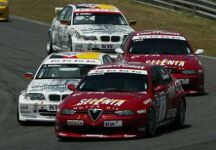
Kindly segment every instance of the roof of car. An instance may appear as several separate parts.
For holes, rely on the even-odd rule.
[[[50,58],[66,58],[77,59],[75,58],[82,59],[100,59],[101,56],[105,54],[104,53],[96,52],[57,52],[59,53],[55,53],[50,56]]]
[[[118,8],[112,5],[102,4],[79,4],[74,6],[76,6],[75,12],[120,12]]]
[[[145,70],[149,70],[153,66],[155,66],[150,64],[139,62],[115,62],[117,63],[108,64],[104,64],[96,67],[95,69],[132,69]]]
[[[111,64],[107,64],[101,65],[96,67],[87,74],[90,75],[94,75],[106,73],[130,73],[139,74],[143,74],[147,75],[148,69],[149,71],[151,67],[155,65],[152,65],[148,64],[139,62],[119,62]]]
[[[102,64],[102,56],[106,54],[98,52],[97,52],[57,52],[59,53],[54,53],[49,56],[43,63],[44,64],[87,64],[98,65]]]

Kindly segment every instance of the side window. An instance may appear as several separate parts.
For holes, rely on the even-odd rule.
[[[104,55],[103,58],[103,63],[108,64],[108,63],[112,63],[113,61],[111,57],[107,55]]]
[[[129,35],[125,35],[122,43],[120,47],[122,50],[125,50],[127,46],[129,38],[130,38],[131,34],[131,32]]]
[[[66,15],[67,11],[69,8],[70,7],[67,7],[63,8],[63,9],[58,15],[57,20],[64,20],[64,16]]]
[[[155,87],[161,83],[161,76],[158,72],[155,67],[151,69],[151,76],[153,87]]]
[[[157,66],[156,69],[159,74],[160,74],[162,81],[161,79],[161,84],[166,84],[171,82],[172,81],[172,77],[171,76],[168,72],[167,70],[160,66]]]
[[[71,20],[72,14],[72,10],[74,10],[70,7],[69,6],[64,17],[64,20]]]

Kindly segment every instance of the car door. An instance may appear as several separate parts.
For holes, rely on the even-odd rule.
[[[169,105],[170,101],[168,95],[167,97],[168,87],[170,86],[168,86],[166,81],[167,75],[163,68],[159,66],[155,67],[153,67],[151,71],[151,75],[153,88],[153,95],[155,100],[155,104],[157,117],[157,122],[161,122],[162,121],[166,118],[167,112],[170,106]]]
[[[68,49],[69,43],[69,35],[68,26],[72,25],[71,24],[72,14],[73,8],[69,6],[66,8],[66,12],[62,20],[66,22],[66,24],[64,23],[60,24],[59,33],[60,43],[62,48],[64,49]]]
[[[56,33],[55,37],[56,41],[55,41],[57,46],[61,49],[62,47],[62,36],[61,38],[62,34],[62,27],[63,29],[65,25],[61,23],[63,22],[61,21],[63,21],[67,11],[68,10],[68,6],[62,9],[62,10],[58,15],[56,19],[56,24],[55,22],[56,29],[55,27]]]

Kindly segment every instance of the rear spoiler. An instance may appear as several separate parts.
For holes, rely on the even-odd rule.
[[[55,7],[55,13],[59,13],[63,8],[64,7]]]

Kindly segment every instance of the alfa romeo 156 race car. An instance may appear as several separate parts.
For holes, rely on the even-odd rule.
[[[164,66],[173,76],[181,82],[186,94],[204,94],[204,72],[203,67],[201,63],[198,59],[196,55],[199,55],[205,51],[199,48],[195,53],[192,49],[187,40],[184,36],[179,33],[174,32],[153,30],[154,31],[147,31],[133,32],[127,39],[124,43],[121,48],[115,50],[121,55],[118,55],[118,61],[124,60],[125,61],[129,61],[150,63]]]
[[[68,50],[68,49],[76,51],[85,50],[96,50],[102,52],[115,53],[115,49],[119,47],[123,40],[130,32],[134,31],[130,26],[123,14],[116,7],[111,5],[95,4],[82,4],[76,5],[70,4],[63,8],[56,8],[57,11],[60,11],[54,19],[48,32],[48,36],[49,38],[47,46],[48,53],[51,53],[55,51]],[[131,25],[135,23],[135,20],[130,22]]]
[[[9,9],[8,0],[0,0],[0,21],[4,21],[9,19]]]
[[[66,86],[71,83],[77,85],[81,78],[83,78],[91,68],[104,63],[112,63],[111,57],[103,53],[93,52],[62,52],[60,53],[56,53],[52,54],[46,58],[40,66],[35,75],[32,73],[26,73],[25,76],[27,78],[32,79],[28,86],[26,90],[21,91],[18,102],[17,117],[18,122],[23,123],[31,121],[54,121],[57,108],[57,105],[64,100],[64,98],[68,96],[71,92]]]
[[[141,63],[117,63],[109,65],[102,65],[95,68],[88,73],[87,77],[82,80],[76,88],[72,84],[68,85],[69,89],[75,91],[58,106],[56,117],[56,123],[55,128],[57,137],[61,139],[70,137],[75,138],[126,138],[139,137],[145,135],[150,136],[154,135],[157,127],[170,123],[171,123],[177,127],[184,125],[186,108],[186,103],[183,89],[180,82],[172,78],[171,76],[162,66],[152,65]]]

